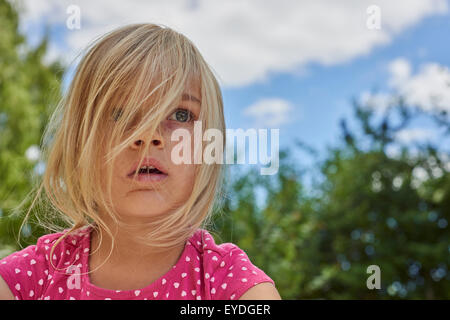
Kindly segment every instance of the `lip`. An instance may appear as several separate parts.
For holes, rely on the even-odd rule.
[[[153,186],[157,183],[158,184],[160,184],[165,181],[168,176],[167,174],[154,174],[150,175],[146,174],[147,175],[139,175],[136,177],[136,181],[141,187]],[[132,176],[129,178],[132,179]]]
[[[141,164],[141,166],[139,166],[139,161],[135,162],[129,172],[127,176],[131,178],[132,178],[138,168],[139,168],[143,166],[153,166],[167,176],[168,174],[166,169],[165,168],[157,159],[149,157],[145,157],[147,158],[144,158]]]

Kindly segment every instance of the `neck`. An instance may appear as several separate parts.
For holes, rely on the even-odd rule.
[[[114,240],[110,236],[107,231],[99,227],[98,230],[93,230],[91,234],[91,255],[103,260],[109,258],[107,263],[111,263],[117,266],[122,266],[126,267],[131,265],[135,267],[141,266],[146,269],[150,265],[154,268],[166,268],[175,264],[178,260],[182,253],[184,248],[184,244],[164,250],[146,245],[146,244],[136,240],[137,236],[143,236],[147,230],[143,228],[133,228],[133,230],[129,230],[108,226],[113,234]]]
[[[105,224],[111,231],[113,238],[108,233],[105,229],[99,226],[91,231],[91,238],[89,264],[88,268],[90,272],[90,280],[93,284],[106,289],[123,290],[137,289],[142,288],[155,281],[169,271],[177,262],[183,253],[184,247],[184,243],[176,247],[165,250],[156,249],[136,240],[137,236],[143,236],[149,230],[143,227],[145,225],[144,221],[127,221],[133,224],[133,230],[118,227],[116,223],[102,217]]]

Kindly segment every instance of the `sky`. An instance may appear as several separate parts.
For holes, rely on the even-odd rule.
[[[142,22],[152,22],[166,25],[183,34],[193,41],[215,73],[222,88],[227,128],[279,129],[280,147],[295,150],[295,142],[298,138],[321,152],[337,143],[341,134],[339,123],[341,118],[351,119],[353,115],[352,100],[376,102],[375,110],[382,112],[392,94],[405,95],[408,103],[431,113],[445,110],[450,112],[450,41],[446,40],[450,34],[450,0],[371,1],[361,0],[316,0],[312,1],[280,0],[248,1],[240,0],[202,0],[140,1],[97,0],[93,1],[77,0],[11,0],[22,7],[20,30],[26,34],[30,45],[36,45],[42,38],[46,26],[50,27],[50,49],[45,61],[60,59],[71,66],[65,75],[64,86],[69,84],[79,55],[89,42],[104,33],[124,24]],[[398,134],[399,141],[406,144],[428,141],[434,142],[445,148],[447,141],[442,139],[441,133],[430,119],[422,117]],[[294,152],[294,156],[308,164],[307,155]]]

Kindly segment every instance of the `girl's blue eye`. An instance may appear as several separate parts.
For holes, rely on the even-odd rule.
[[[177,109],[169,118],[169,120],[173,120],[181,122],[190,122],[194,120],[194,114],[190,111],[186,109]]]
[[[119,108],[114,108],[113,111],[113,117],[114,121],[118,121],[118,119],[122,116],[123,112],[123,110]]]

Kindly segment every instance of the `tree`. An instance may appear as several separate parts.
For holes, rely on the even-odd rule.
[[[60,63],[44,64],[43,59],[47,51],[48,35],[34,48],[29,47],[24,36],[18,32],[19,18],[16,8],[9,2],[5,0],[0,0],[0,74],[0,222],[0,254],[4,256],[11,251],[19,249],[16,239],[23,216],[12,214],[14,208],[18,206],[26,197],[31,190],[36,171],[43,163],[38,163],[36,157],[42,134],[53,107],[60,96],[60,84],[63,68]],[[23,245],[34,243],[37,237],[42,235],[43,231],[32,223],[24,227]]]
[[[260,177],[257,171],[240,172],[236,170],[227,175],[227,194],[222,212],[214,219],[218,242],[233,242],[245,250],[253,262],[273,278],[282,297],[286,299],[321,299],[449,298],[450,235],[448,225],[450,210],[450,156],[430,144],[419,147],[417,155],[405,145],[397,155],[389,155],[389,147],[396,143],[397,132],[405,127],[419,113],[399,100],[379,118],[371,107],[354,102],[355,119],[361,130],[350,130],[346,120],[341,120],[342,136],[340,145],[329,148],[323,160],[318,160],[316,166],[321,173],[309,191],[304,188],[301,165],[289,160],[288,150],[281,153],[279,174],[272,177]],[[372,265],[380,266],[381,273],[381,290],[366,287],[367,268]],[[256,200],[259,194],[264,194],[266,200],[261,207]],[[437,124],[449,124],[440,117]],[[298,143],[302,148],[308,150],[305,143]]]
[[[317,187],[322,195],[314,200],[317,214],[313,215],[318,231],[314,236],[320,244],[320,255],[321,275],[325,278],[322,285],[310,292],[310,296],[324,296],[330,298],[449,298],[449,262],[450,234],[447,226],[450,218],[450,175],[447,163],[450,157],[437,147],[427,144],[420,146],[417,155],[405,146],[398,155],[388,156],[387,148],[395,142],[396,132],[405,127],[413,116],[411,109],[403,105],[401,98],[398,104],[389,108],[379,122],[375,123],[373,109],[355,103],[356,118],[361,125],[363,134],[360,138],[343,123],[343,146],[332,149],[321,167],[325,181]],[[378,265],[381,269],[381,290],[367,290],[365,281],[369,275],[366,271],[369,265]],[[393,112],[399,112],[400,124],[392,125]]]
[[[227,175],[225,199],[221,212],[215,216],[212,233],[217,238],[217,242],[232,242],[244,249],[252,262],[273,278],[283,298],[293,298],[297,296],[303,273],[298,258],[298,254],[308,238],[310,225],[307,216],[303,213],[300,205],[304,197],[304,193],[300,180],[301,173],[294,164],[289,163],[289,152],[285,150],[280,153],[280,167],[277,175],[271,176],[260,176],[258,170],[241,171],[237,168],[228,168],[232,171]],[[265,198],[264,203],[258,203],[257,198]]]

